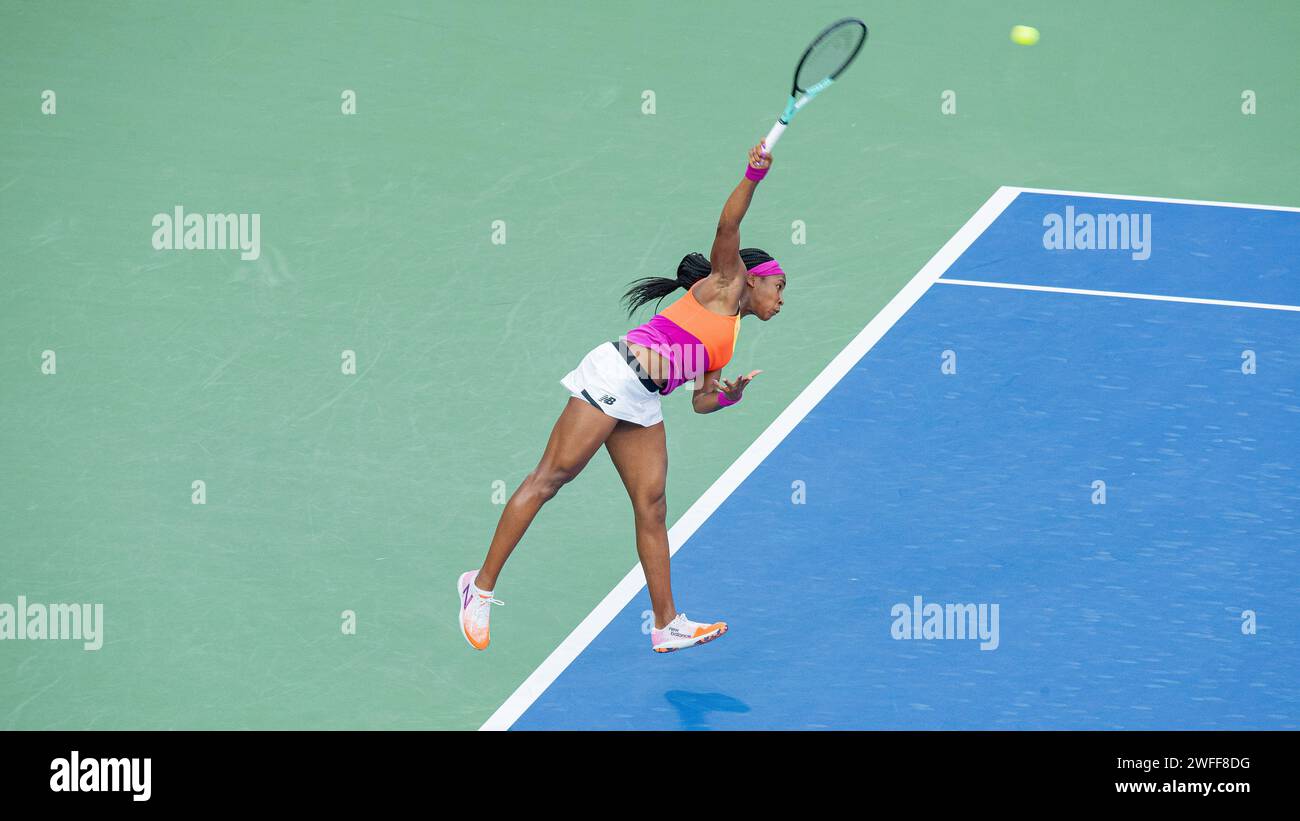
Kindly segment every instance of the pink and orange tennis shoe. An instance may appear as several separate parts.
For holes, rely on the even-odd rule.
[[[674,619],[664,627],[651,630],[652,648],[655,652],[666,653],[710,642],[727,632],[728,626],[725,622],[707,623],[700,623],[689,621],[684,613],[678,613]]]
[[[489,622],[491,606],[505,603],[494,598],[491,591],[482,591],[474,585],[478,570],[464,572],[459,578],[457,588],[459,603],[459,620],[462,633],[468,643],[477,650],[485,650],[490,642]]]

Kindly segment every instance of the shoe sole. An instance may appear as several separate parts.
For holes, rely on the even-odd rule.
[[[724,626],[721,630],[715,632],[693,640],[688,643],[677,646],[669,646],[663,645],[652,647],[653,651],[659,653],[666,653],[697,646],[708,643],[725,634],[729,628]]]
[[[457,618],[460,631],[470,647],[476,650],[481,651],[485,650],[488,645],[486,645],[482,648],[476,646],[470,639],[469,635],[465,630],[463,617],[464,613],[464,607],[461,603],[464,599],[465,592],[462,588],[461,581],[465,575],[469,575],[473,570],[461,575],[456,584],[456,590],[458,605],[458,616]]]

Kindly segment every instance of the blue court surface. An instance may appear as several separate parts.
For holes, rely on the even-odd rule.
[[[1300,278],[1300,211],[1003,190],[1004,201],[949,260],[919,275],[918,297],[692,532],[672,559],[677,605],[693,618],[726,618],[732,631],[711,645],[666,655],[653,654],[643,630],[651,606],[644,586],[552,677],[535,680],[494,721],[517,729],[1295,729],[1300,723]],[[1079,215],[1128,215],[1148,247],[1091,248]],[[1046,248],[1049,217],[1073,212],[1072,248]],[[1104,238],[1113,247],[1122,237],[1111,219]]]

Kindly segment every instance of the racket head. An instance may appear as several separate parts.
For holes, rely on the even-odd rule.
[[[868,35],[868,28],[862,20],[855,18],[845,18],[831,24],[818,35],[805,51],[796,67],[792,94],[807,93],[808,89],[827,79],[834,80],[852,63],[861,49]]]

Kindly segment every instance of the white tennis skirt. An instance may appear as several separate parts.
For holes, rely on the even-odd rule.
[[[661,395],[648,380],[643,380],[616,342],[603,342],[583,357],[578,366],[560,380],[573,396],[589,403],[609,416],[647,427],[662,422]]]

